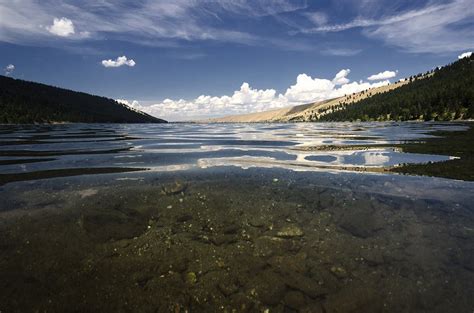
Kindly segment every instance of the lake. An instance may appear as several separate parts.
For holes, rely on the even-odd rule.
[[[432,138],[436,131],[459,131],[468,128],[463,123],[294,123],[288,124],[120,124],[0,125],[0,312],[410,312],[473,312],[474,299],[474,182],[434,177],[402,175],[389,171],[398,165],[447,161],[455,156],[405,153],[397,145]]]

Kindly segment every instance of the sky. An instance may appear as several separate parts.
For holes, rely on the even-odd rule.
[[[461,54],[474,50],[474,6],[471,0],[430,1],[367,0],[159,0],[0,0],[0,67],[4,75],[109,97],[156,116],[172,121],[189,120],[260,111],[323,100],[382,85],[455,61]]]

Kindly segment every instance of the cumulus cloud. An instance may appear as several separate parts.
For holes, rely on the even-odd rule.
[[[45,28],[52,34],[62,37],[68,37],[75,34],[75,30],[73,22],[69,19],[64,17],[60,18],[54,18],[53,23],[54,24]]]
[[[361,81],[351,83],[347,77],[350,73],[350,69],[343,69],[337,73],[333,79],[314,78],[306,74],[301,74],[297,76],[295,84],[291,85],[284,93],[279,93],[274,89],[259,89],[253,88],[245,81],[238,90],[234,91],[232,95],[216,96],[202,95],[192,100],[178,99],[180,100],[166,99],[157,103],[144,103],[136,101],[118,100],[122,103],[155,116],[171,120],[195,120],[227,115],[258,112],[290,106],[326,100],[389,84],[388,80],[381,81],[373,83]]]
[[[15,70],[15,66],[12,64],[7,65],[4,69],[5,75],[7,76],[11,75],[14,71]]]
[[[130,107],[137,109],[140,107],[140,103],[137,100],[129,101],[125,99],[116,99],[117,102],[123,104],[124,104]]]
[[[336,85],[343,85],[349,83],[350,80],[346,77],[349,75],[350,71],[350,69],[344,69],[337,73],[333,80],[333,83]]]
[[[471,57],[471,56],[473,52],[465,52],[458,56],[458,59],[468,58]]]
[[[377,74],[372,75],[367,78],[368,80],[373,81],[384,80],[396,77],[398,70],[396,71],[390,71],[386,70],[388,71],[381,72]]]
[[[306,74],[299,74],[296,79],[296,83],[288,88],[284,96],[290,103],[297,103],[317,101],[322,100],[327,98],[329,92],[334,91],[335,84],[331,80],[318,78],[313,78]]]
[[[125,65],[130,67],[134,67],[136,64],[136,63],[133,59],[129,59],[125,56],[121,56],[119,57],[118,57],[114,60],[110,59],[106,60],[104,60],[101,62],[103,66],[107,68],[112,67],[120,67]]]

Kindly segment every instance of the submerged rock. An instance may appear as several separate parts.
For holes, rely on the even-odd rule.
[[[225,227],[224,227],[222,232],[225,234],[236,234],[238,233],[240,229],[239,225],[233,224],[232,224]]]
[[[351,285],[334,294],[328,296],[324,304],[325,312],[330,313],[357,312],[371,313],[372,312],[383,312],[383,302],[381,297],[379,297],[376,291],[365,287]]]
[[[264,227],[267,223],[267,219],[260,217],[252,216],[248,221],[249,224],[254,227],[261,228],[259,227]]]
[[[185,279],[186,283],[190,285],[193,285],[197,283],[197,275],[193,272],[188,272],[187,274],[186,272]]]
[[[295,253],[301,249],[302,245],[299,240],[290,240],[278,237],[263,236],[256,239],[254,243],[254,255],[259,256],[267,257],[275,254],[278,255],[282,255],[290,252]]]
[[[379,265],[384,263],[384,261],[383,252],[379,249],[364,249],[362,250],[361,250],[360,254],[364,261],[365,261],[370,265]]]
[[[286,238],[300,237],[304,235],[304,232],[298,227],[294,225],[290,225],[283,228],[279,231],[277,233],[277,237]]]
[[[182,214],[177,217],[176,221],[181,223],[184,222],[188,221],[193,219],[193,216],[191,214],[187,213],[184,213]]]
[[[338,266],[332,266],[330,270],[336,277],[341,278],[346,278],[348,275],[347,271],[343,268]]]
[[[302,292],[311,298],[317,298],[324,295],[328,293],[328,289],[325,286],[319,285],[317,281],[297,272],[294,272],[284,276],[284,281],[286,285],[292,289],[301,291]]]
[[[271,257],[267,262],[276,272],[285,273],[292,273],[296,272],[301,273],[305,273],[307,269],[306,266],[306,261],[307,255],[304,253],[300,253],[296,255],[291,255],[277,256]]]
[[[229,244],[237,242],[239,240],[233,235],[226,235],[219,234],[212,236],[209,238],[211,242],[217,246],[219,246],[223,244]]]
[[[298,291],[292,290],[288,292],[287,292],[284,297],[284,301],[285,305],[295,310],[298,310],[306,306],[306,300],[304,294]]]
[[[353,210],[348,210],[344,213],[339,222],[339,226],[350,233],[354,236],[362,238],[366,238],[375,235],[375,233],[383,228],[384,224],[383,218],[375,210],[367,209],[351,209]]]
[[[250,290],[251,295],[252,294],[263,303],[267,305],[277,305],[282,299],[286,291],[286,287],[279,274],[269,271],[264,271],[263,273],[255,277],[255,279],[251,282],[252,290]]]
[[[162,191],[161,193],[165,195],[173,195],[178,194],[183,192],[187,189],[187,185],[186,183],[176,182],[174,183],[161,186]]]
[[[217,285],[219,289],[225,296],[229,296],[239,291],[239,286],[232,282],[221,282]]]

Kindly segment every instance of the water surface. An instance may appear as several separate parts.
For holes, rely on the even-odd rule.
[[[141,125],[89,125],[85,124],[42,126],[0,126],[0,168],[2,174],[10,174],[61,169],[111,167],[134,168],[143,168],[159,171],[200,168],[231,165],[241,167],[258,166],[288,168],[307,171],[316,171],[322,168],[336,169],[386,167],[406,163],[422,163],[449,160],[449,156],[401,153],[388,145],[422,140],[435,131],[447,129],[455,131],[466,127],[461,125],[424,123],[368,123],[358,124],[350,123],[314,124],[195,124]]]
[[[449,156],[404,153],[390,146],[400,143],[421,141],[437,130],[463,130],[464,125],[444,123],[339,123],[335,124],[248,124],[216,125],[182,124],[158,125],[106,125],[0,126],[0,311],[11,312],[187,312],[472,312],[474,284],[474,183],[440,178],[387,174],[383,169],[403,163],[422,163],[449,160]]]

